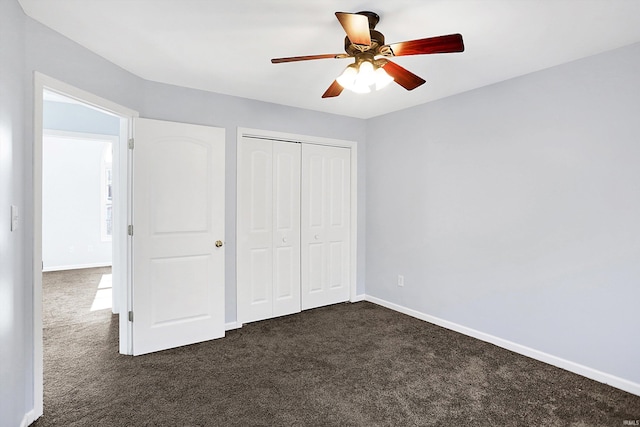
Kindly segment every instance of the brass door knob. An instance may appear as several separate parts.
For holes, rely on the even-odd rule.
[[[223,242],[221,240],[217,240],[215,243],[216,248],[217,247],[221,247],[223,246]]]

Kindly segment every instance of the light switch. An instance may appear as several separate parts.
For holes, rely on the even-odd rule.
[[[17,230],[18,226],[18,219],[19,219],[17,206],[13,205],[11,205],[11,231],[13,231]]]

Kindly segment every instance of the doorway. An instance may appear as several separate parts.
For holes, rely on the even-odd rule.
[[[113,261],[113,214],[114,204],[113,189],[113,147],[119,143],[119,118],[96,111],[76,102],[70,102],[56,94],[54,102],[49,92],[45,91],[43,143],[43,167],[42,198],[43,220],[43,272],[111,266]],[[108,121],[106,129],[99,129],[96,121]],[[86,129],[102,133],[77,132]]]
[[[50,331],[51,324],[60,324],[66,313],[78,311],[74,324],[86,319],[83,315],[94,311],[105,310],[117,314],[117,303],[112,285],[112,266],[114,257],[113,250],[113,146],[118,143],[119,119],[87,107],[76,101],[45,91],[43,115],[42,246],[44,329]],[[111,320],[111,315],[105,315],[105,327]],[[98,279],[92,278],[92,272],[99,272]],[[80,132],[76,130],[100,132],[95,134]],[[115,282],[119,290],[126,284]],[[83,297],[87,292],[91,295],[90,301]],[[75,328],[69,327],[70,332]]]
[[[33,209],[33,296],[34,318],[33,324],[34,348],[34,412],[36,418],[42,415],[44,390],[43,383],[43,308],[42,304],[43,292],[42,286],[44,261],[43,254],[43,145],[45,130],[45,119],[44,115],[45,97],[63,99],[88,111],[98,112],[104,117],[111,117],[115,122],[115,130],[113,135],[111,166],[111,206],[104,202],[100,216],[105,224],[105,235],[111,226],[111,254],[113,292],[112,301],[112,311],[119,314],[119,353],[130,354],[130,326],[127,321],[127,310],[130,299],[128,295],[128,264],[129,250],[126,234],[129,206],[129,192],[128,173],[129,169],[128,142],[132,129],[131,125],[133,118],[138,116],[137,112],[39,73],[35,73],[34,86],[34,109],[33,184],[34,190]],[[91,244],[84,244],[84,250],[95,253],[96,247],[90,248]],[[111,213],[111,224],[107,224],[109,212]],[[72,123],[75,116],[67,117]],[[106,182],[101,184],[106,188]]]

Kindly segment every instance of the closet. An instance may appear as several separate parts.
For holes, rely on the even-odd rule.
[[[350,297],[351,224],[351,152],[350,148],[241,136],[238,141],[237,202],[237,315],[239,324],[295,313],[303,310],[346,301]]]

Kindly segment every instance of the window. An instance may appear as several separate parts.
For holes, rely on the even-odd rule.
[[[106,143],[106,146],[103,152],[101,164],[101,195],[100,200],[101,204],[100,208],[101,214],[101,235],[102,241],[112,241],[113,225],[113,210],[112,205],[113,201],[112,168],[112,143]]]

